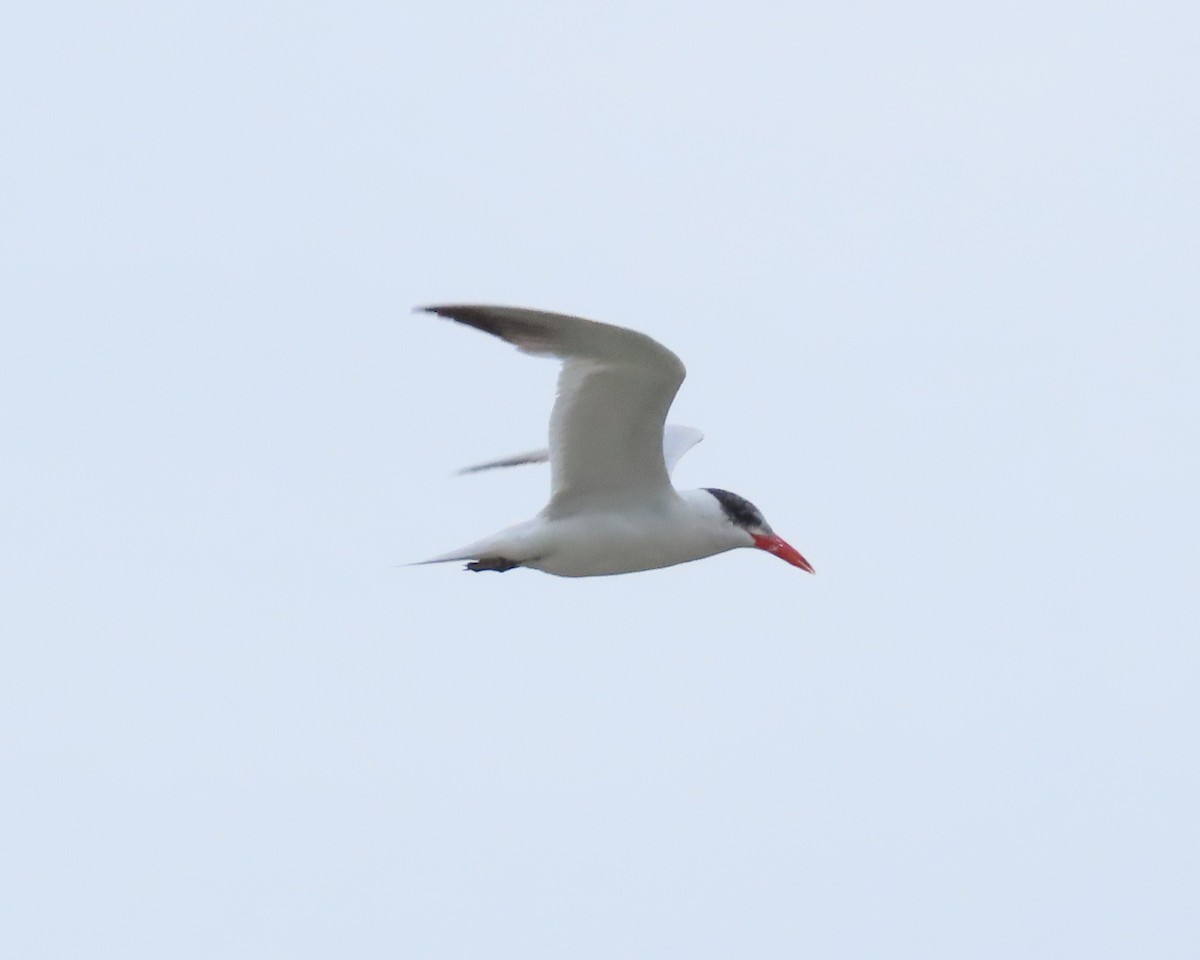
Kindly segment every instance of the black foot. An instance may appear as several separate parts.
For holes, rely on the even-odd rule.
[[[522,565],[517,562],[502,558],[485,558],[480,560],[469,562],[464,569],[475,572],[490,571],[494,571],[503,573]]]

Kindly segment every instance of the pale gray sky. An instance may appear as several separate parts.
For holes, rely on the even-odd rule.
[[[598,958],[1192,958],[1200,939],[1198,450],[1200,76],[1195,5],[1180,3],[507,4],[319,3],[91,4],[14,5],[0,28],[4,110],[0,388],[4,448],[0,631],[0,954],[33,958]],[[649,574],[590,580],[400,567],[527,517],[545,501],[543,467],[456,478],[454,468],[542,443],[555,366],[409,308],[446,300],[510,303],[577,313],[645,330],[679,353],[691,370],[671,418],[708,434],[676,472],[681,486],[722,486],[746,496],[817,566],[816,578],[749,550]]]

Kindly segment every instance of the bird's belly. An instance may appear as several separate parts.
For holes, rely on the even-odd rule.
[[[598,515],[576,519],[555,521],[538,556],[522,564],[555,576],[570,577],[605,576],[661,568],[707,557],[730,548],[725,545],[716,545],[703,535],[681,529],[655,516],[643,517]]]

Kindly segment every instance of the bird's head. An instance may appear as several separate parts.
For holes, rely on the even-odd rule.
[[[811,573],[816,573],[809,562],[794,548],[773,531],[757,507],[741,496],[719,488],[705,488],[705,492],[715,498],[725,522],[734,527],[741,546],[754,547],[772,554],[794,566]]]

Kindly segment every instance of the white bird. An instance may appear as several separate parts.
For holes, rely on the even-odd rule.
[[[561,358],[557,397],[550,419],[549,448],[467,468],[467,472],[549,459],[551,466],[551,501],[533,518],[424,563],[467,560],[466,570],[503,572],[522,566],[565,577],[603,576],[667,567],[747,546],[764,550],[812,574],[813,568],[798,551],[773,532],[756,506],[738,495],[714,488],[676,492],[669,475],[682,455],[703,438],[696,429],[665,424],[666,414],[685,376],[685,367],[674,353],[641,332],[571,316],[519,308],[472,305],[446,305],[419,309],[471,326],[505,340],[527,354]]]

